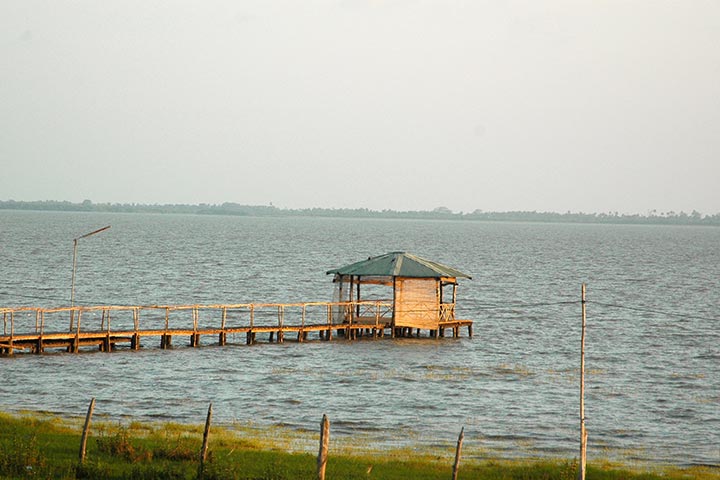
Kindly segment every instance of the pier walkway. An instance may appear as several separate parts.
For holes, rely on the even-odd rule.
[[[329,341],[336,337],[352,340],[362,337],[378,338],[422,336],[422,330],[408,327],[393,327],[392,303],[380,301],[359,301],[353,302],[272,303],[254,304],[150,306],[84,306],[53,308],[27,307],[0,308],[3,319],[3,332],[0,336],[0,355],[11,355],[18,351],[42,353],[49,349],[59,349],[74,353],[90,349],[110,352],[119,347],[137,350],[144,345],[154,345],[162,349],[171,348],[178,337],[187,339],[187,346],[239,344],[251,345],[261,341],[283,343],[287,338],[302,342],[310,339],[309,334],[316,334],[319,340]],[[455,320],[454,315],[440,320],[437,329],[427,330],[427,336],[435,338],[445,337],[448,330],[453,337],[460,337],[462,327],[466,327],[468,336],[472,336],[472,320]]]

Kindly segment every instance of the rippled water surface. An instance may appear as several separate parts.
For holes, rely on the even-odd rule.
[[[589,456],[679,464],[720,464],[720,229],[695,227],[528,224],[463,222],[97,214],[0,211],[0,306],[56,306],[69,304],[73,238],[111,223],[111,230],[79,241],[76,292],[78,304],[172,304],[325,301],[332,299],[332,280],[325,270],[389,251],[407,250],[455,267],[474,276],[459,287],[458,316],[475,320],[474,338],[373,340],[244,345],[241,339],[226,347],[177,348],[165,351],[152,347],[136,352],[28,355],[0,358],[3,382],[0,409],[11,411],[31,409],[81,416],[90,396],[98,399],[97,411],[119,417],[202,422],[209,401],[219,421],[315,430],[323,413],[330,415],[335,435],[363,435],[378,445],[426,444],[451,441],[465,425],[467,443],[495,455],[556,455],[573,458],[577,452],[580,321],[579,285],[588,283],[587,402]]]

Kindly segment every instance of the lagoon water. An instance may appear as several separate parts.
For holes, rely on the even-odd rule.
[[[580,322],[580,285],[587,282],[588,306],[586,408],[590,458],[684,465],[720,463],[720,229],[699,227],[583,225],[314,218],[275,218],[0,211],[0,306],[54,306],[69,305],[73,238],[108,224],[112,229],[79,242],[76,288],[76,304],[169,304],[331,301],[332,279],[325,270],[389,251],[408,251],[451,265],[474,276],[460,284],[457,316],[475,320],[474,338],[373,340],[244,345],[163,350],[151,347],[135,352],[27,355],[0,358],[2,380],[0,411],[38,410],[81,416],[90,397],[97,397],[96,411],[116,417],[201,423],[211,401],[217,422],[316,430],[323,412],[331,418],[333,436],[356,435],[377,446],[417,446],[451,443],[464,425],[467,445],[488,456],[577,456]]]

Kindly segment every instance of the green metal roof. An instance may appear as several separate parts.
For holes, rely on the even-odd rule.
[[[325,272],[329,274],[351,275],[358,276],[380,276],[426,278],[459,277],[471,279],[472,277],[455,269],[436,262],[431,261],[406,252],[393,252],[375,257]]]

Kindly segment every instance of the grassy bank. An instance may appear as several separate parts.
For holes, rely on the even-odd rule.
[[[82,466],[77,466],[82,425],[79,420],[67,421],[52,416],[32,415],[16,416],[0,414],[0,478],[175,479],[197,479],[203,427],[169,423],[157,424],[95,422],[87,446],[87,458]],[[213,427],[210,436],[210,450],[203,479],[260,479],[273,480],[315,478],[316,455],[296,451],[291,445],[291,440],[281,438],[252,440],[229,429]],[[331,444],[327,473],[327,479],[451,479],[452,462],[444,451],[439,455],[419,454],[410,450],[361,455],[335,450]],[[577,466],[574,461],[462,460],[459,479],[547,480],[551,479],[570,480],[575,478]],[[597,465],[589,463],[587,479],[644,480],[706,479],[720,480],[720,470],[707,468],[671,469],[648,472],[632,471],[607,463]]]

